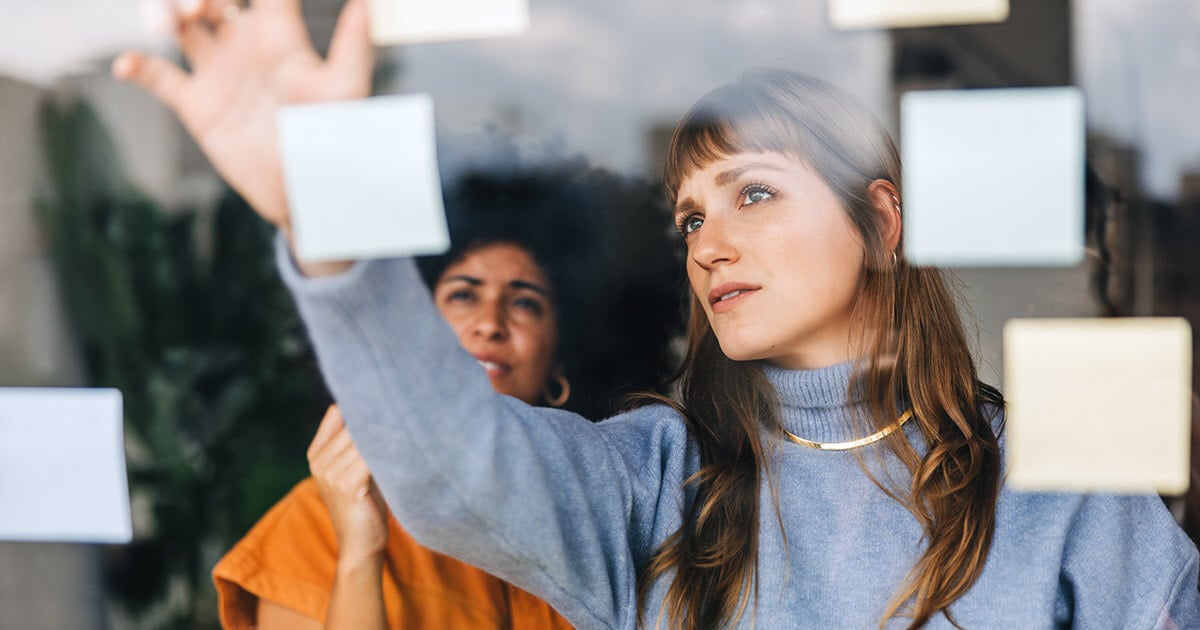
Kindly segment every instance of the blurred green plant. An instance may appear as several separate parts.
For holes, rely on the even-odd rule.
[[[308,470],[303,452],[329,399],[296,311],[274,268],[271,230],[235,195],[227,192],[211,211],[165,211],[130,183],[123,171],[115,146],[92,107],[78,101],[45,103],[39,116],[50,188],[39,201],[40,222],[53,259],[62,299],[84,360],[89,386],[118,388],[124,396],[131,492],[148,500],[153,521],[132,545],[113,547],[106,553],[107,591],[141,627],[204,628],[216,626],[215,592],[208,575],[215,560]]]

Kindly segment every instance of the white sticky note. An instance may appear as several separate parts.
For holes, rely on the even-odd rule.
[[[0,541],[30,541],[126,543],[132,536],[129,498],[124,453],[121,394],[113,389],[21,388],[0,388]]]
[[[1065,87],[915,92],[906,93],[901,99],[901,126],[904,191],[903,215],[906,256],[917,264],[955,266],[1074,266],[1084,256],[1084,111],[1082,94],[1075,88]]]
[[[1009,17],[1009,0],[829,0],[829,14],[831,23],[837,28],[846,29],[869,28],[892,28],[1002,22]]]
[[[426,94],[378,97],[361,100],[288,107],[278,117],[283,168],[297,255],[305,261],[325,261],[443,253],[450,246],[437,165],[432,101]]]
[[[528,30],[530,22],[528,0],[370,0],[369,6],[372,41],[377,45],[390,45],[437,41],[471,39],[518,35]]]
[[[1191,409],[1191,330],[1186,320],[1179,318],[1125,318],[1117,319],[1033,319],[1009,320],[1004,331],[1006,397],[1008,401],[1007,440],[1008,482],[1013,489],[1129,492],[1153,490],[1165,494],[1181,494],[1188,488]]]

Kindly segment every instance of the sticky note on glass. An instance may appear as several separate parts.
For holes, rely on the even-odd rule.
[[[121,394],[114,389],[0,388],[0,541],[30,541],[122,543],[130,541],[132,532],[124,450]]]
[[[528,30],[530,22],[528,0],[370,0],[370,21],[372,41],[377,45],[390,45],[436,41],[472,39],[518,35]]]
[[[443,253],[449,244],[436,157],[432,100],[426,95],[406,95],[288,107],[278,117],[281,157],[297,256],[304,261],[325,261]]]
[[[906,256],[917,264],[953,266],[1074,266],[1084,256],[1084,99],[1077,89],[1067,87],[909,92],[901,99],[901,126],[904,191],[903,215]]]
[[[1081,319],[1009,320],[1004,331],[1005,392],[1008,401],[1007,432],[1008,483],[1013,489],[1129,492],[1153,490],[1163,494],[1182,494],[1188,486],[1191,409],[1191,330],[1182,318],[1124,318],[1120,319]]]
[[[1003,22],[1009,16],[1009,0],[830,0],[829,11],[831,23],[837,28],[847,29],[868,28],[893,28]]]

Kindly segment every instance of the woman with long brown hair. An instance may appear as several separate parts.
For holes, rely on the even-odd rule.
[[[439,319],[410,259],[309,266],[292,260],[281,238],[279,265],[300,307],[352,436],[399,521],[424,544],[461,558],[544,598],[577,627],[864,627],[872,626],[1051,627],[1189,627],[1200,624],[1196,551],[1156,497],[1009,492],[1002,484],[1002,399],[978,381],[953,302],[937,271],[907,265],[901,245],[903,199],[896,148],[863,106],[819,80],[765,69],[710,92],[683,118],[671,143],[665,175],[693,293],[690,329],[677,400],[644,406],[599,424],[495,395],[479,367]],[[216,37],[194,46],[194,73],[136,56],[119,59],[116,72],[151,89],[173,107],[229,182],[286,235],[289,223],[273,142],[252,142],[253,131],[269,126],[277,104],[305,98],[361,96],[370,65],[362,3],[350,2],[326,64],[293,42],[259,53],[251,45],[228,61],[210,48],[250,42],[256,19],[281,19],[286,2],[274,0],[244,11],[234,23],[209,23]]]

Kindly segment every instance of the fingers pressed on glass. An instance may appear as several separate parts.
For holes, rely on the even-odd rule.
[[[264,10],[275,11],[282,11],[299,15],[301,11],[301,5],[300,0],[255,0],[254,4],[256,8],[260,8]]]
[[[219,30],[235,22],[241,15],[243,10],[247,8],[244,3],[238,0],[209,0],[205,8],[204,13],[206,19],[212,26],[214,30]]]
[[[374,63],[375,50],[371,42],[366,3],[361,0],[350,0],[343,8],[339,16],[331,42],[328,54],[328,62],[344,85],[340,89],[347,94],[357,96],[369,95],[371,70]]]
[[[136,53],[124,53],[114,61],[112,68],[113,75],[120,80],[132,82],[150,93],[170,108],[175,110],[178,105],[178,98],[187,79],[187,74],[175,64],[163,58]]]
[[[207,0],[175,0],[171,3],[180,21],[188,21],[202,18],[205,9],[207,4]]]
[[[204,67],[211,55],[214,45],[214,33],[204,21],[190,20],[180,23],[177,36],[181,52],[188,63],[193,68]]]

